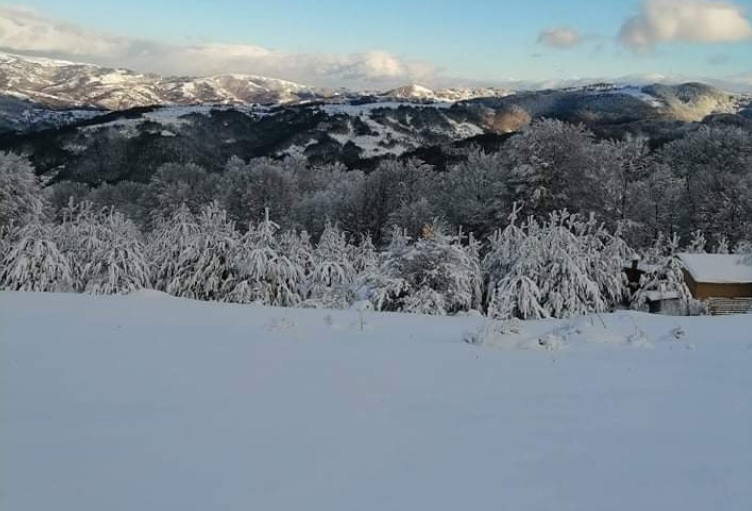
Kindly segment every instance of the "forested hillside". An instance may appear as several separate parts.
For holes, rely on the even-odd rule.
[[[690,298],[674,256],[679,251],[749,252],[752,239],[752,134],[743,127],[713,124],[688,126],[684,135],[664,144],[628,134],[620,139],[598,137],[585,126],[540,119],[489,151],[476,146],[451,149],[454,159],[439,169],[410,156],[378,158],[371,169],[348,168],[340,163],[315,164],[301,154],[247,159],[232,155],[220,169],[175,160],[133,179],[106,179],[113,172],[109,157],[91,160],[85,174],[39,173],[26,157],[6,152],[0,165],[0,224],[2,231],[0,286],[4,289],[115,293],[151,287],[179,296],[208,300],[345,308],[362,301],[375,309],[440,314],[477,311],[500,317],[560,317],[610,309],[622,304],[642,307],[645,293],[628,294],[621,268],[638,253],[652,268],[641,289],[674,290]]]

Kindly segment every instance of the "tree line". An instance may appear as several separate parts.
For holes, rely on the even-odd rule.
[[[166,164],[147,183],[121,182],[92,188],[75,182],[42,183],[25,157],[9,153],[0,156],[0,289],[118,293],[151,287],[184,298],[276,305],[344,308],[363,302],[378,310],[447,314],[475,311],[497,317],[559,317],[608,310],[626,302],[641,308],[646,289],[676,289],[689,296],[674,257],[679,250],[749,251],[752,229],[752,136],[740,128],[704,127],[655,150],[646,139],[598,140],[583,127],[545,119],[510,139],[499,152],[468,151],[465,158],[442,173],[419,161],[384,160],[373,172],[349,171],[339,165],[313,166],[300,159],[229,160],[223,173],[213,173],[191,164]],[[629,294],[621,268],[637,253],[653,264],[640,292]]]

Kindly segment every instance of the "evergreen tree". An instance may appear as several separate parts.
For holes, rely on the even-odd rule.
[[[699,229],[691,232],[691,238],[689,244],[686,248],[687,253],[695,254],[699,254],[706,253],[706,248],[707,242],[704,233]]]
[[[150,286],[151,269],[146,254],[146,248],[135,225],[121,214],[111,209],[95,212],[92,204],[87,202],[76,204],[72,202],[62,213],[62,222],[56,230],[57,243],[65,253],[72,266],[74,286],[74,290],[95,294],[110,294],[127,293]]]
[[[516,226],[516,208],[506,229],[495,234],[491,241],[491,249],[483,261],[487,276],[489,315],[500,318],[519,317],[523,319],[538,319],[548,317],[564,317],[604,311],[618,304],[626,294],[626,283],[621,269],[629,249],[618,235],[611,235],[591,217],[587,222],[565,212],[554,212],[543,225],[531,217],[520,227]]]
[[[300,304],[302,300],[301,291],[305,275],[304,268],[294,261],[282,248],[277,233],[280,227],[269,219],[269,214],[267,210],[264,220],[256,226],[252,226],[241,239],[236,250],[233,254],[233,260],[239,271],[239,281],[232,293],[232,300],[241,303],[251,303],[255,302],[278,306],[294,306]]]
[[[356,273],[350,258],[350,247],[345,235],[340,229],[328,222],[313,254],[313,266],[308,277],[308,285],[306,305],[319,307],[338,308],[346,308],[353,302],[352,286]]]
[[[476,247],[462,247],[457,237],[446,236],[438,229],[433,229],[430,237],[420,239],[411,244],[403,233],[396,231],[381,265],[368,276],[367,283],[371,294],[370,298],[376,309],[440,315],[472,310],[480,303],[481,276]]]
[[[52,225],[36,221],[20,227],[14,227],[10,232],[3,260],[0,264],[0,289],[8,291],[64,292],[72,291],[74,284],[70,262],[54,241],[55,238]]]
[[[232,255],[239,243],[238,235],[233,222],[227,218],[227,212],[223,210],[216,203],[212,203],[202,209],[197,219],[198,233],[188,240],[178,260],[181,271],[170,288],[175,295],[194,299],[216,301],[231,301],[231,295],[239,279],[239,271],[233,263]]]
[[[37,222],[42,214],[44,206],[41,184],[27,158],[11,153],[0,152],[0,226],[8,226],[12,224],[22,224]]]
[[[193,251],[194,241],[200,234],[200,227],[194,215],[186,206],[182,204],[171,217],[159,221],[156,228],[152,233],[149,245],[149,258],[153,263],[153,282],[156,289],[177,296],[181,296],[182,290],[181,280],[191,271],[195,261],[190,261],[189,256],[194,258]]]

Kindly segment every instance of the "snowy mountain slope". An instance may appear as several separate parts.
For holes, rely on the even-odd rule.
[[[412,84],[390,90],[380,95],[386,98],[446,102],[455,102],[484,97],[504,97],[515,93],[509,89],[495,88],[459,88],[439,89],[435,90],[418,84]]]
[[[154,105],[213,104],[234,104],[257,103],[271,104],[292,103],[311,99],[371,96],[385,101],[396,100],[455,102],[480,97],[498,97],[510,94],[510,90],[494,88],[460,88],[433,90],[417,85],[410,85],[385,92],[367,93],[311,87],[289,81],[250,75],[227,74],[209,77],[165,77],[141,74],[127,70],[106,68],[94,65],[29,57],[0,53],[0,93],[19,97],[58,107],[94,106],[114,110]]]
[[[155,105],[236,104],[252,103],[275,104],[293,103],[315,99],[337,101],[370,97],[378,101],[400,101],[430,103],[453,103],[484,98],[491,102],[517,95],[510,89],[487,87],[433,89],[417,84],[411,84],[384,92],[364,92],[316,88],[288,81],[249,75],[228,74],[209,77],[166,77],[92,65],[0,53],[0,93],[52,106],[69,108],[87,106],[116,110]],[[636,87],[626,85],[600,84],[549,90],[523,92],[520,98],[512,98],[507,101],[521,106],[534,118],[537,111],[545,110],[553,92],[563,95],[599,95],[604,102],[613,102],[614,96],[630,96],[659,111],[663,115],[686,121],[697,121],[710,114],[735,114],[750,107],[752,97],[728,93],[703,84],[689,83],[680,85],[652,85]],[[529,105],[531,98],[541,105]]]
[[[184,161],[193,162],[213,170],[221,170],[230,157],[235,156],[245,159],[262,156],[277,157],[300,155],[318,164],[340,162],[352,167],[363,168],[365,160],[391,155],[401,155],[421,148],[463,141],[487,132],[481,120],[475,119],[464,108],[450,108],[445,102],[428,105],[393,101],[366,104],[328,103],[274,107],[246,105],[209,105],[150,107],[112,113],[56,131],[0,137],[0,150],[27,151],[42,174],[52,170],[61,178],[94,183],[101,182],[102,176],[91,174],[91,168],[100,168],[98,161],[109,169],[108,181],[128,180],[147,181],[152,172],[163,163],[174,162],[177,154]]]
[[[679,85],[650,85],[642,88],[642,92],[651,95],[663,103],[663,108],[677,119],[685,121],[699,121],[712,114],[736,114],[752,105],[752,98],[746,95],[739,95],[731,94],[701,83],[687,83]]]
[[[94,109],[54,109],[22,99],[10,96],[0,96],[0,133],[9,132],[16,132],[20,133],[48,129],[60,128],[64,126],[95,118],[105,113],[100,110]]]
[[[709,116],[718,114],[745,115],[752,107],[752,96],[739,94],[731,94],[703,84],[688,83],[679,85],[665,85],[659,84],[640,87],[609,84],[597,84],[584,87],[520,92],[500,98],[479,98],[468,101],[469,104],[488,109],[489,124],[501,131],[515,131],[535,118],[552,117],[588,125],[609,125],[656,121],[677,122],[700,122]]]
[[[747,334],[752,316],[713,318],[670,318],[627,313],[572,320],[523,323],[494,346],[475,346],[462,342],[466,332],[483,328],[483,319],[247,307],[185,301],[150,292],[121,297],[0,293],[0,503],[3,509],[66,509],[89,510],[178,509],[186,511],[212,509],[338,510],[431,509],[620,510],[649,509],[749,509],[752,504],[751,426],[752,345]],[[545,349],[537,340],[563,339]]]
[[[49,105],[70,107],[91,106],[112,110],[117,110],[150,105],[222,103],[227,104],[262,103],[286,103],[332,94],[326,91],[287,81],[248,75],[224,75],[202,78],[178,77],[164,77],[136,73],[128,70],[107,68],[93,65],[24,57],[0,53],[0,94],[13,95]]]

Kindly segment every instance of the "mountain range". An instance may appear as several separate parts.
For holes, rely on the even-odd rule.
[[[279,79],[250,75],[227,74],[205,77],[168,77],[94,65],[0,53],[0,95],[5,97],[0,108],[9,125],[18,112],[25,112],[29,123],[34,124],[40,109],[78,111],[75,115],[57,115],[63,122],[92,116],[91,110],[115,111],[148,106],[202,105],[241,105],[256,104],[269,105],[298,104],[317,101],[332,102],[347,102],[368,100],[434,103],[453,103],[479,100],[487,106],[500,105],[504,111],[512,104],[515,116],[522,110],[532,118],[549,108],[552,98],[584,94],[598,103],[606,95],[637,99],[663,116],[688,121],[697,121],[713,113],[736,114],[744,111],[752,101],[752,96],[728,93],[703,84],[624,86],[604,83],[579,87],[526,91],[517,91],[501,88],[454,88],[435,90],[415,83],[386,91],[368,92],[320,88]]]
[[[161,163],[172,162],[196,163],[212,170],[221,170],[229,157],[301,157],[316,163],[342,163],[351,168],[370,169],[380,158],[416,156],[440,167],[454,154],[454,148],[473,144],[489,149],[498,148],[508,136],[538,119],[549,118],[585,125],[599,137],[619,138],[628,133],[649,137],[659,143],[679,136],[700,123],[722,123],[752,127],[752,96],[733,94],[699,83],[635,86],[602,83],[579,87],[522,91],[488,88],[435,90],[415,84],[377,93],[321,89],[291,82],[254,76],[226,75],[202,78],[169,78],[83,64],[0,54],[0,149],[28,154],[40,173],[93,184],[123,180],[146,180]]]
[[[109,110],[119,110],[149,105],[220,103],[225,104],[264,103],[284,103],[332,95],[334,91],[319,89],[287,81],[263,77],[231,74],[200,78],[186,77],[163,77],[151,74],[141,74],[128,70],[39,58],[24,57],[8,54],[0,54],[0,93],[56,107],[94,107]]]
[[[433,90],[414,84],[384,92],[368,93],[314,87],[284,80],[251,75],[227,74],[204,77],[164,77],[152,74],[141,74],[128,70],[103,67],[94,65],[0,53],[0,94],[28,100],[56,108],[97,108],[109,110],[120,110],[137,107],[159,105],[232,104],[285,104],[311,100],[372,95],[385,98],[419,100],[447,101],[451,102],[481,97],[497,97],[511,94],[510,90],[494,88],[478,88]]]

